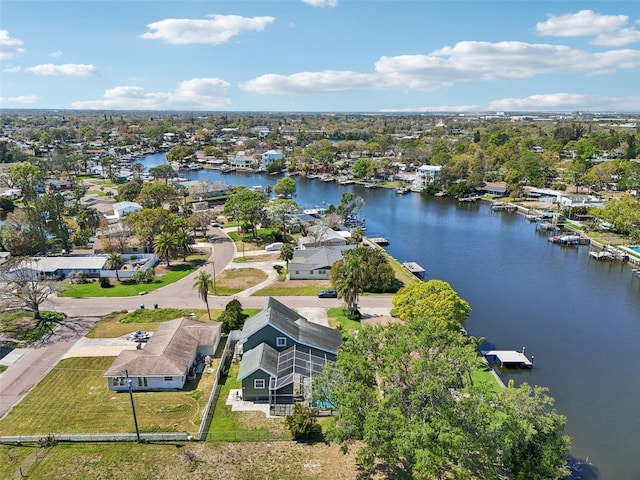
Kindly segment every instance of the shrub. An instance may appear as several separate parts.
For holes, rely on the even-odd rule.
[[[111,287],[110,279],[107,277],[100,277],[99,279],[99,283],[101,288],[107,288]]]
[[[303,403],[295,403],[293,413],[285,418],[285,423],[291,434],[293,440],[307,440],[320,437],[322,432],[321,426],[318,423],[313,410]]]

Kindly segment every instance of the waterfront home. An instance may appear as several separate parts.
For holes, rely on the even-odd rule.
[[[287,404],[310,399],[312,378],[320,373],[327,362],[335,362],[338,348],[342,342],[342,334],[337,330],[310,322],[278,301],[270,297],[264,310],[246,321],[242,331],[238,351],[243,352],[238,378],[242,383],[242,398],[246,401],[268,401],[270,405]]]
[[[300,249],[294,251],[293,257],[288,266],[289,276],[291,280],[328,280],[331,268],[335,262],[343,258],[342,252],[344,248],[354,248],[356,245],[349,245],[342,248],[329,248],[325,247]]]
[[[284,159],[284,153],[280,150],[269,150],[261,154],[261,168],[265,168],[272,163],[276,161]]]
[[[503,197],[507,195],[507,182],[485,182],[482,187],[477,187],[476,190],[479,194],[484,195],[482,194],[492,195],[496,197]]]
[[[135,350],[123,350],[104,374],[110,390],[125,391],[129,388],[128,380],[131,380],[131,389],[137,391],[181,390],[188,379],[193,378],[204,370],[204,358],[208,356],[213,357],[221,337],[221,326],[219,322],[207,323],[185,318],[179,318],[161,324],[142,348]]]
[[[348,232],[339,232],[323,225],[314,225],[308,228],[308,235],[299,237],[298,239],[297,246],[299,249],[303,249],[313,247],[338,247],[347,245]]]
[[[414,188],[422,189],[427,185],[433,183],[436,179],[440,177],[442,166],[440,165],[421,165],[417,170],[413,185]]]

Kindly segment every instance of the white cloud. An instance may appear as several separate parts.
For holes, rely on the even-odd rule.
[[[231,103],[228,97],[227,90],[230,85],[226,81],[216,78],[194,78],[189,80],[182,81],[175,90],[164,92],[153,92],[147,93],[142,87],[128,86],[119,86],[105,92],[102,99],[85,101],[77,101],[72,103],[72,108],[81,109],[149,110],[213,110],[228,107]]]
[[[246,91],[264,94],[306,94],[342,92],[357,89],[374,87],[380,80],[379,76],[372,74],[367,74],[348,71],[329,71],[316,72],[302,72],[290,75],[266,74],[241,84],[240,88]]]
[[[25,105],[30,104],[34,104],[39,98],[34,95],[23,95],[25,96],[5,97],[0,97],[0,104],[8,104],[6,103],[15,104],[21,104]]]
[[[49,76],[89,76],[97,73],[97,69],[94,65],[86,64],[64,64],[60,65],[50,64],[42,64],[31,67],[25,69],[25,71],[38,75]]]
[[[51,57],[56,58],[60,57],[62,56],[62,52],[60,50],[56,50],[50,54]]]
[[[8,30],[0,30],[0,60],[9,59],[24,53],[25,49],[23,48],[24,42],[18,39],[10,37]]]
[[[543,36],[572,37],[582,37],[586,36],[593,37],[592,44],[606,46],[620,46],[640,42],[640,32],[634,27],[625,27],[629,22],[629,17],[625,15],[602,15],[590,10],[583,10],[576,13],[565,14],[558,16],[548,15],[547,21],[536,23],[536,31]]]
[[[637,111],[640,107],[640,96],[630,97],[614,97],[568,93],[554,93],[550,94],[538,94],[520,98],[507,98],[491,101],[488,108],[492,110],[511,111],[547,111],[554,110],[561,111],[565,110],[588,109],[596,111]]]
[[[21,67],[16,65],[6,64],[8,65],[3,66],[2,71],[8,73],[16,73],[20,71],[21,71]]]
[[[303,3],[310,5],[314,7],[326,7],[333,8],[337,6],[338,1],[336,0],[302,0]]]
[[[275,18],[270,16],[254,17],[245,17],[234,15],[210,15],[207,20],[191,19],[166,19],[146,25],[151,31],[143,34],[139,37],[146,39],[158,39],[170,44],[202,44],[219,45],[227,42],[233,37],[244,31],[262,31],[268,25],[274,22]]]
[[[598,53],[592,53],[561,46],[546,44],[532,44],[520,42],[504,42],[494,43],[467,41],[443,48],[426,55],[405,55],[394,57],[383,57],[375,63],[376,71],[383,76],[388,85],[408,89],[435,91],[461,82],[527,78],[542,74],[563,73],[581,73],[591,75],[614,72],[622,68],[628,69],[640,66],[640,50],[614,50]]]

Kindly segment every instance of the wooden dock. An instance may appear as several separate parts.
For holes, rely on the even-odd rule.
[[[402,265],[406,268],[413,274],[418,277],[423,278],[425,274],[426,270],[417,263],[413,262],[403,262]]]
[[[390,242],[389,241],[389,240],[382,236],[372,236],[367,238],[374,243],[380,246],[388,246]]]
[[[503,202],[494,202],[491,207],[491,211],[514,211],[518,208],[517,207],[516,205]]]
[[[499,363],[501,367],[510,368],[533,368],[533,363],[524,353],[524,347],[522,352],[515,351],[499,350],[481,351],[481,353],[489,363]]]

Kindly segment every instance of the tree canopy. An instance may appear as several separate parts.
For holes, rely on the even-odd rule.
[[[257,238],[257,226],[265,217],[266,198],[261,193],[245,188],[240,188],[229,197],[224,206],[223,213],[225,216],[233,220],[250,225],[252,229],[254,238]]]
[[[411,284],[403,287],[393,298],[394,313],[400,318],[407,321],[418,320],[426,320],[429,324],[447,328],[457,329],[463,325],[471,310],[470,305],[464,300],[460,298],[447,282],[440,280],[428,280],[430,281]]]
[[[329,439],[338,443],[346,450],[359,439],[358,460],[367,470],[381,460],[391,471],[390,476],[407,476],[418,479],[458,478],[535,479],[562,478],[566,473],[566,457],[570,441],[563,433],[565,418],[553,409],[553,401],[543,388],[525,385],[492,390],[484,384],[474,384],[473,373],[479,363],[475,343],[458,329],[443,328],[422,319],[416,320],[384,326],[363,328],[340,347],[336,363],[314,379],[314,396],[328,396],[339,412],[335,422],[326,432]]]

